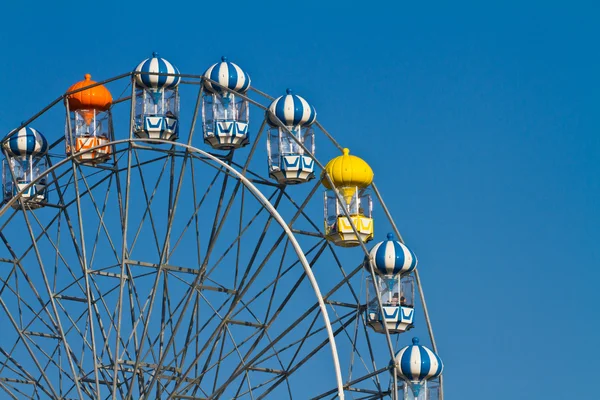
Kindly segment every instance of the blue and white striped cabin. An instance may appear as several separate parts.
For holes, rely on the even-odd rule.
[[[368,325],[380,334],[385,332],[384,323],[390,333],[401,333],[414,328],[414,280],[411,273],[417,266],[417,257],[409,248],[402,243],[395,240],[393,234],[389,233],[386,240],[375,244],[364,261],[364,267],[369,273],[373,270],[374,276],[367,274],[367,300],[368,304],[366,317]],[[381,309],[373,296],[379,292],[382,302]]]
[[[296,184],[306,182],[314,178],[314,159],[301,147],[300,142],[311,154],[315,153],[314,133],[312,126],[316,119],[316,109],[303,98],[292,93],[291,89],[287,89],[287,94],[276,99],[272,102],[266,113],[266,120],[270,127],[267,145],[269,172],[270,176],[281,184]]]
[[[228,61],[226,57],[222,57],[221,62],[214,64],[204,72],[202,109],[203,131],[204,142],[216,150],[229,150],[241,148],[249,144],[249,102],[242,97],[250,87],[251,81],[249,75],[237,65]]]
[[[47,168],[46,156],[48,149],[48,142],[42,133],[30,127],[24,127],[18,131],[10,133],[3,146],[6,156],[2,164],[3,198],[3,202],[5,203],[18,196],[20,200],[13,203],[13,207],[18,209],[23,206],[32,209],[42,207],[47,203],[48,198],[46,186],[46,180],[44,176]]]
[[[168,140],[173,141],[177,140],[179,131],[179,97],[178,86],[180,81],[179,70],[167,60],[161,57],[155,52],[152,57],[141,62],[134,70],[136,83],[135,116],[134,132],[137,137],[143,138]]]

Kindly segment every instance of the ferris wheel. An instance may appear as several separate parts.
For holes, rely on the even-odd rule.
[[[98,83],[88,74],[54,102],[7,135],[3,142],[3,201],[0,214],[0,387],[3,398],[104,399],[260,399],[264,398],[443,399],[441,367],[418,273],[416,255],[405,245],[374,181],[374,172],[366,162],[343,148],[318,121],[316,109],[309,101],[289,89],[276,99],[253,87],[248,73],[224,57],[201,74],[183,74],[172,64],[155,53],[130,72]],[[405,347],[415,323],[427,327],[433,351],[415,340]],[[316,143],[340,155],[324,163],[315,154]],[[375,231],[376,213],[382,226],[389,225],[391,233]],[[122,93],[115,100],[108,86]]]

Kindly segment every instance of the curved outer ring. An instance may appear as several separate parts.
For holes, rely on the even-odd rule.
[[[208,158],[217,163],[235,176],[254,196],[273,217],[280,225],[288,237],[311,284],[317,298],[327,333],[331,349],[335,373],[339,399],[344,400],[344,391],[340,365],[335,338],[324,300],[315,277],[304,253],[291,230],[278,212],[257,187],[238,171],[215,156],[193,146],[166,140],[152,139],[154,140],[140,139],[122,139],[91,148],[83,152],[72,154],[46,170],[43,174],[23,188],[18,195],[14,197],[0,209],[0,217],[20,198],[23,193],[49,173],[70,161],[77,155],[84,154],[105,146],[139,142],[160,143],[179,146]]]

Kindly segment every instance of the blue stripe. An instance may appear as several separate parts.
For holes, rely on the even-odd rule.
[[[310,106],[311,112],[308,120],[306,123],[306,125],[310,125],[311,124],[315,121],[316,117],[316,110],[311,104]]]
[[[414,380],[413,376],[411,372],[411,358],[412,348],[415,346],[408,346],[403,354],[401,358],[400,364],[401,370],[404,376],[411,380]]]
[[[436,377],[440,375],[442,371],[443,367],[443,364],[439,356],[438,355],[434,353],[434,354],[436,358],[438,363],[438,367],[435,373],[432,377]]]
[[[42,141],[42,146],[40,152],[40,153],[44,154],[47,152],[48,148],[48,143],[45,137],[40,133],[40,135],[39,135]]]
[[[385,267],[385,242],[382,242],[377,249],[375,255],[375,264],[377,269],[382,273],[387,275],[387,271]]]
[[[431,361],[429,356],[425,349],[421,346],[417,346],[421,357],[421,366],[420,373],[418,379],[420,381],[424,379],[429,373],[429,371],[431,367]]]
[[[173,82],[169,87],[169,88],[173,88],[177,86],[179,83],[181,78],[178,76],[176,77],[174,77],[174,81]],[[173,68],[175,73],[178,74],[180,74],[180,72],[173,64],[172,66]]]
[[[158,64],[158,73],[167,73],[168,71],[165,61],[161,58],[157,58]],[[159,75],[158,78],[158,82],[156,88],[163,88],[167,82],[168,76],[163,75]]]
[[[295,95],[291,95],[293,99],[294,115],[293,124],[291,125],[295,126],[302,122],[303,112],[304,114],[304,108],[302,103],[300,99]]]
[[[211,76],[213,68],[214,70],[214,65],[210,67],[209,67],[203,76],[209,79],[212,79]],[[214,88],[213,88],[211,83],[207,81],[204,81],[205,88],[210,91],[213,91]]]
[[[280,97],[275,106],[275,115],[282,121],[284,125],[289,125],[288,122],[285,117],[285,96],[282,97]]]
[[[143,83],[146,87],[151,87],[151,85],[150,76],[147,74],[150,70],[151,59],[147,59],[143,64],[140,70],[141,70],[142,74],[141,75],[141,79]]]
[[[31,129],[27,128],[26,145],[26,154],[29,155],[33,153],[35,149],[36,141],[35,134]]]
[[[210,74],[209,78],[213,81],[220,83],[219,78],[219,76],[220,64],[215,64]],[[216,92],[220,92],[221,88],[217,86],[212,86],[212,84],[211,83],[211,88]]]
[[[417,264],[417,258],[415,253],[411,250],[407,248],[409,251],[412,257],[412,262],[410,266],[410,269],[411,271],[415,269]]]
[[[10,149],[13,154],[17,155],[21,155],[18,145],[18,132],[10,138]]]
[[[238,74],[236,68],[230,63],[228,62],[226,63],[228,70],[229,81],[227,86],[229,89],[233,89],[237,86],[238,78]]]
[[[395,241],[391,241],[393,244],[395,254],[394,261],[394,265],[393,274],[395,275],[400,272],[401,272],[404,266],[405,260],[404,252],[402,247],[399,242]]]
[[[245,72],[244,71],[244,76],[245,80],[244,85],[238,90],[242,93],[246,91],[250,85],[250,79],[249,75]]]

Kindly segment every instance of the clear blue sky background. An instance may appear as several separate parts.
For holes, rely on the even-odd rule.
[[[433,2],[418,6],[394,2],[147,2],[132,6],[109,1],[92,3],[32,2],[26,5],[14,1],[4,5],[0,33],[2,92],[0,130],[5,133],[48,103],[88,71],[98,80],[126,72],[157,49],[184,72],[199,73],[224,54],[251,72],[254,85],[274,95],[290,86],[317,105],[320,120],[340,142],[371,163],[376,173],[376,181],[407,241],[420,257],[420,267],[440,352],[446,366],[447,399],[589,399],[597,397],[598,357],[600,250],[600,140],[598,116],[600,86],[599,7],[596,2],[502,2],[503,6],[480,2]]]

